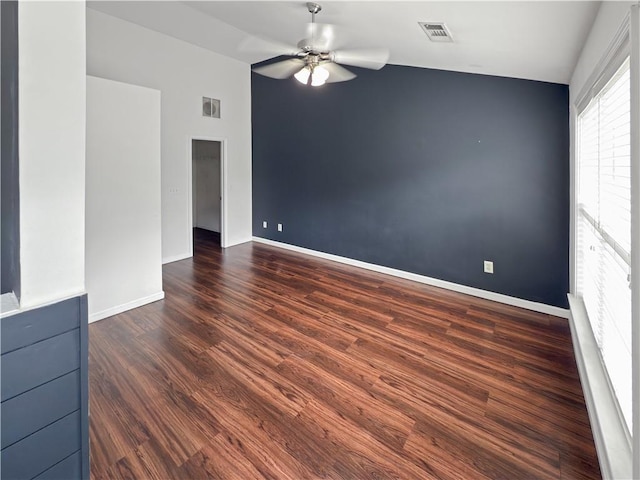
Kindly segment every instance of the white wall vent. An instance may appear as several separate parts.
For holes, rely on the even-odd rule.
[[[204,117],[220,118],[220,101],[221,100],[207,97],[202,97],[202,113]]]
[[[419,24],[431,41],[438,42],[452,42],[453,40],[452,36],[447,27],[444,23],[438,22],[419,22]]]

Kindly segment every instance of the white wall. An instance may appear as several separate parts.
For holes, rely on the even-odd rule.
[[[193,193],[194,200],[193,219],[194,226],[220,233],[220,193],[220,159],[221,147],[220,142],[195,140],[193,144],[193,174],[194,178]]]
[[[251,240],[251,151],[250,66],[190,44],[99,12],[87,9],[87,74],[157,89],[162,92],[162,254],[164,263],[189,256],[189,188],[190,142],[192,136],[222,138],[226,140],[226,165],[227,197],[225,201],[227,228],[227,246]],[[201,96],[221,99],[221,119],[206,118],[201,115]]]
[[[86,105],[85,88],[86,63],[85,36],[85,3],[78,1],[64,2],[19,2],[19,123],[21,308],[30,308],[84,292],[84,270],[85,120]]]
[[[86,217],[86,288],[88,295],[89,321],[98,320],[162,298],[161,239],[160,160],[160,91],[88,76],[87,83]]]

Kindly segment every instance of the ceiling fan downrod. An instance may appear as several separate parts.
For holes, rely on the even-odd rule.
[[[312,16],[311,25],[311,43],[312,45],[314,40],[315,34],[315,18],[316,14],[322,10],[322,9],[321,5],[313,2],[307,2],[307,7]]]

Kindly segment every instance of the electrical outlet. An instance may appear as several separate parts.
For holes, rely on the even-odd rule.
[[[283,230],[283,225],[279,223],[277,226],[277,230],[280,232],[284,231]]]
[[[267,225],[267,221],[263,221],[262,223],[262,227],[265,229],[266,229],[268,224]]]
[[[494,272],[494,266],[492,261],[484,261],[484,272],[486,273],[493,274]]]

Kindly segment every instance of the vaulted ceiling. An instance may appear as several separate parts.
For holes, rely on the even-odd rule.
[[[601,2],[577,1],[422,2],[418,1],[404,2],[320,1],[323,7],[316,21],[334,25],[337,46],[350,48],[383,47],[390,50],[389,63],[395,64],[520,78],[568,84],[581,50]],[[310,17],[304,2],[238,1],[154,2],[120,1],[90,2],[89,7],[248,63],[254,63],[269,58],[273,53],[262,53],[240,47],[249,36],[295,46],[304,36]],[[449,43],[435,43],[428,39],[418,22],[445,22],[455,41]]]

